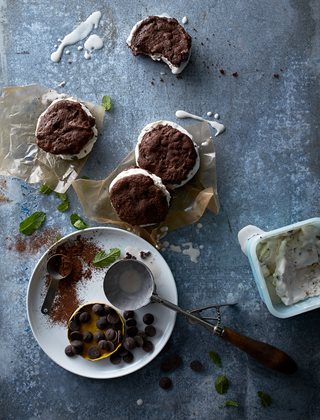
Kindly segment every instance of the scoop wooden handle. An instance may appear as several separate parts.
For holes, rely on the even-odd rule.
[[[255,358],[258,362],[267,367],[287,374],[293,374],[297,369],[296,362],[288,355],[284,352],[270,345],[250,338],[240,334],[237,332],[227,327],[224,326],[221,338],[250,355],[251,357]]]

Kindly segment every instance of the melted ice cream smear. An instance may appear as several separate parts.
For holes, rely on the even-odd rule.
[[[103,41],[98,35],[94,34],[92,35],[90,35],[84,44],[84,47],[86,50],[84,55],[85,59],[90,59],[93,52],[102,48],[103,46]]]
[[[96,11],[89,16],[86,20],[79,25],[70,33],[65,36],[61,42],[58,48],[55,52],[51,54],[51,60],[54,62],[59,62],[61,58],[63,51],[66,46],[72,45],[87,37],[93,29],[98,27],[101,16],[101,11]]]
[[[187,112],[182,110],[177,110],[175,114],[178,119],[190,118],[193,119],[200,121],[204,121],[211,125],[216,131],[215,137],[216,136],[225,131],[225,127],[223,124],[216,122],[218,121],[213,121],[207,120],[201,117]]]

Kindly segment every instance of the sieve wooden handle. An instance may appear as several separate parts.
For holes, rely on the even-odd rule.
[[[297,364],[291,357],[281,350],[280,350],[275,347],[263,342],[258,341],[243,335],[227,327],[223,327],[223,330],[221,334],[221,338],[248,354],[252,357],[256,359],[256,361],[267,367],[286,374],[293,374],[297,369]]]

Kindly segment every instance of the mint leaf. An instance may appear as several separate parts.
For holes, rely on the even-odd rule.
[[[229,386],[229,382],[226,376],[222,375],[221,375],[217,377],[215,383],[215,387],[216,391],[220,394],[225,394],[227,391]]]
[[[86,175],[82,176],[78,179],[88,180],[91,179],[87,176]]]
[[[238,407],[238,403],[236,401],[230,400],[226,400],[224,404],[224,406],[229,407]]]
[[[214,364],[219,367],[221,367],[221,360],[219,354],[213,351],[211,351],[207,354],[209,354],[209,357]]]
[[[61,212],[64,212],[69,209],[69,200],[67,194],[68,193],[56,193],[56,196],[61,200],[61,204],[57,206],[57,210]]]
[[[101,106],[106,110],[104,111],[110,111],[111,109],[111,100],[110,96],[104,95],[102,98]]]
[[[51,188],[44,183],[40,186],[38,191],[42,194],[47,195],[51,194],[54,191]]]
[[[102,268],[106,267],[116,261],[120,256],[121,251],[117,248],[111,248],[108,254],[104,251],[101,251],[96,254],[93,261],[93,265],[96,267]]]
[[[44,222],[46,218],[46,214],[45,213],[41,211],[36,211],[38,212],[33,213],[19,224],[19,229],[20,233],[22,233],[26,235],[30,235],[36,230],[41,227]]]
[[[86,224],[80,216],[75,213],[74,213],[70,216],[70,220],[72,224],[76,229],[81,230],[85,229],[86,228],[90,226]]]
[[[257,394],[260,399],[261,405],[266,408],[267,407],[271,405],[272,401],[272,400],[271,396],[261,391],[258,391]]]

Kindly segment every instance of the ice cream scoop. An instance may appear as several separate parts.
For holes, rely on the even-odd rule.
[[[297,368],[295,361],[284,352],[268,344],[254,340],[239,333],[227,327],[222,327],[221,320],[220,307],[230,305],[211,305],[195,310],[185,310],[159,296],[156,291],[156,287],[153,275],[151,271],[145,264],[140,261],[131,259],[124,259],[116,262],[109,268],[105,276],[103,287],[106,296],[108,300],[112,305],[121,310],[135,310],[145,306],[151,303],[158,303],[185,316],[192,324],[200,324],[212,333],[222,338],[226,341],[253,357],[260,363],[267,367],[287,374],[291,374],[295,372]],[[216,317],[205,317],[201,316],[201,312],[214,308],[216,311]],[[216,325],[208,321],[217,321]]]

